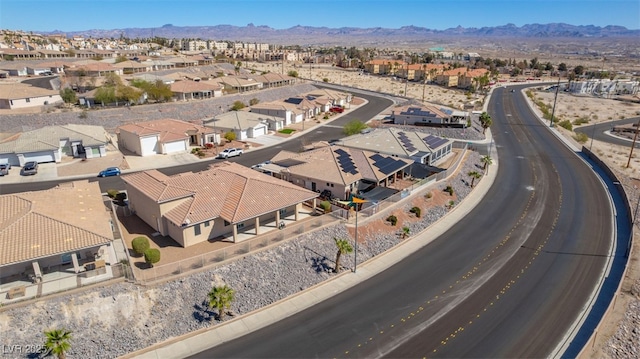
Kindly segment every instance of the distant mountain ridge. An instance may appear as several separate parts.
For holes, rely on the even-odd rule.
[[[611,25],[603,27],[591,25],[573,25],[562,23],[551,23],[549,24],[529,24],[519,27],[513,24],[492,27],[466,28],[460,26],[443,30],[436,30],[415,26],[404,26],[396,29],[379,27],[368,28],[346,27],[336,28],[303,26],[299,25],[286,29],[275,29],[265,25],[257,26],[250,24],[246,26],[223,25],[207,26],[174,26],[170,24],[154,28],[131,28],[104,30],[95,29],[91,30],[63,32],[69,36],[76,35],[90,36],[96,38],[117,38],[123,36],[130,38],[148,38],[154,36],[170,38],[198,38],[206,40],[220,40],[266,42],[280,44],[314,44],[330,42],[342,42],[346,40],[370,41],[391,40],[403,40],[408,41],[427,38],[471,37],[494,38],[505,37],[514,38],[595,38],[618,37],[640,37],[640,30],[630,30],[625,27]],[[49,33],[61,33],[61,31],[53,31]]]

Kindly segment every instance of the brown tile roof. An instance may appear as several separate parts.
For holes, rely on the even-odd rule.
[[[84,180],[64,184],[50,190],[20,193],[0,196],[0,266],[21,262],[44,257],[63,254],[101,245],[114,240],[110,224],[111,218],[104,205],[98,182],[91,182]]]
[[[207,170],[196,173],[189,172],[169,177],[161,174],[155,170],[140,172],[122,177],[126,184],[140,191],[157,203],[178,200],[183,201],[164,215],[168,220],[179,226],[185,223],[195,224],[218,217],[232,223],[237,223],[317,197],[317,193],[302,188],[235,163],[223,162],[212,166]]]
[[[59,100],[59,91],[45,89],[43,88],[37,87],[22,83],[7,83],[5,84],[0,84],[0,99],[16,99],[31,98],[51,96],[56,96],[56,99],[52,98],[51,103],[55,100]]]
[[[181,81],[176,81],[170,85],[172,92],[179,93],[190,93],[204,91],[213,91],[222,89],[219,85],[213,83],[209,83],[200,81],[183,80]]]
[[[118,127],[117,132],[124,131],[137,134],[138,136],[142,136],[154,134],[158,134],[160,142],[170,142],[190,137],[186,132],[203,133],[213,133],[213,130],[204,126],[199,125],[183,121],[172,119],[162,119],[160,120],[148,121],[144,122],[129,124]]]

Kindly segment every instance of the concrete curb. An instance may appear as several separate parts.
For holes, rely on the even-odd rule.
[[[491,187],[496,177],[499,162],[495,158],[491,169],[480,181],[466,198],[446,215],[411,239],[403,242],[389,250],[383,254],[361,263],[356,273],[346,272],[332,279],[320,283],[304,291],[252,312],[210,328],[206,328],[183,335],[121,357],[126,358],[154,359],[167,358],[180,358],[196,354],[238,337],[260,329],[299,312],[350,288],[376,275],[430,243],[452,227],[462,218],[470,212],[484,197]]]

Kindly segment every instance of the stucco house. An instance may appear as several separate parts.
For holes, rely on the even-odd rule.
[[[0,227],[0,292],[3,299],[12,299],[12,293],[22,297],[35,297],[40,289],[34,283],[47,286],[47,282],[55,280],[56,288],[62,285],[61,278],[66,276],[79,278],[72,281],[72,288],[98,276],[107,279],[112,277],[109,265],[117,263],[117,259],[111,245],[114,239],[111,214],[106,209],[98,183],[84,180],[61,184],[54,188],[46,190],[0,195],[0,211],[3,215],[3,221]],[[99,273],[95,265],[101,260],[105,270]],[[93,267],[82,265],[93,262]]]
[[[392,109],[391,116],[394,124],[405,125],[428,126],[459,127],[466,127],[468,119],[470,119],[470,114],[467,112],[455,110],[443,107],[438,107],[430,105],[409,105],[398,107]]]
[[[171,83],[170,86],[175,99],[184,101],[198,99],[204,99],[222,96],[222,87],[215,83],[209,82],[186,80],[182,80]]]
[[[158,154],[170,154],[184,152],[188,151],[190,145],[198,146],[202,146],[208,143],[220,143],[219,135],[214,133],[212,129],[207,127],[183,121],[171,119],[157,120],[128,124],[118,127],[116,131],[119,147],[125,149],[141,156],[148,156]]]
[[[12,109],[34,107],[54,104],[62,102],[62,99],[58,91],[50,90],[21,83],[8,83],[6,84],[0,84],[0,109]]]
[[[379,128],[368,133],[355,135],[344,138],[341,142],[341,145],[351,148],[356,148],[400,158],[409,159],[417,163],[424,164],[430,166],[435,166],[451,153],[454,140],[443,138],[426,133],[415,131],[406,131],[401,129],[391,128]]]
[[[249,139],[258,137],[267,134],[271,123],[277,128],[282,128],[282,124],[283,120],[275,117],[244,111],[231,111],[215,116],[212,120],[205,121],[204,125],[213,129],[218,133],[234,132],[237,140],[242,141]]]
[[[259,235],[260,223],[274,220],[278,223],[285,216],[293,215],[296,221],[303,202],[316,199],[317,193],[302,188],[235,163],[225,161],[211,166],[208,170],[195,173],[191,172],[168,176],[156,170],[145,171],[123,176],[131,207],[140,218],[160,234],[170,237],[180,245],[186,247],[230,234],[233,242],[239,241],[238,232],[251,231]]]
[[[68,156],[80,158],[94,158],[106,156],[107,146],[110,141],[110,137],[102,126],[97,126],[70,124],[61,126],[50,126],[18,134],[0,143],[0,162],[9,163],[13,166],[23,166],[25,162],[34,161],[39,163],[54,162],[61,162],[63,156]]]
[[[362,191],[379,186],[385,187],[399,178],[403,178],[409,174],[413,160],[398,158],[369,151],[337,145],[331,146],[329,144],[299,153],[287,151],[282,151],[272,158],[270,163],[261,167],[262,171],[269,172],[277,177],[302,187],[316,192],[331,191],[332,195],[338,198],[347,200],[351,194],[358,194]]]

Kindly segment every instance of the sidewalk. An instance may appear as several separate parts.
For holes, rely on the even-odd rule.
[[[456,224],[470,212],[484,197],[494,182],[498,169],[498,159],[494,157],[494,164],[488,172],[465,199],[441,219],[409,240],[405,241],[381,255],[359,264],[357,273],[345,272],[334,279],[323,282],[311,288],[256,311],[217,325],[190,333],[121,357],[143,359],[180,358],[193,355],[223,343],[260,329],[319,303],[362,282],[383,271],[430,243]]]

